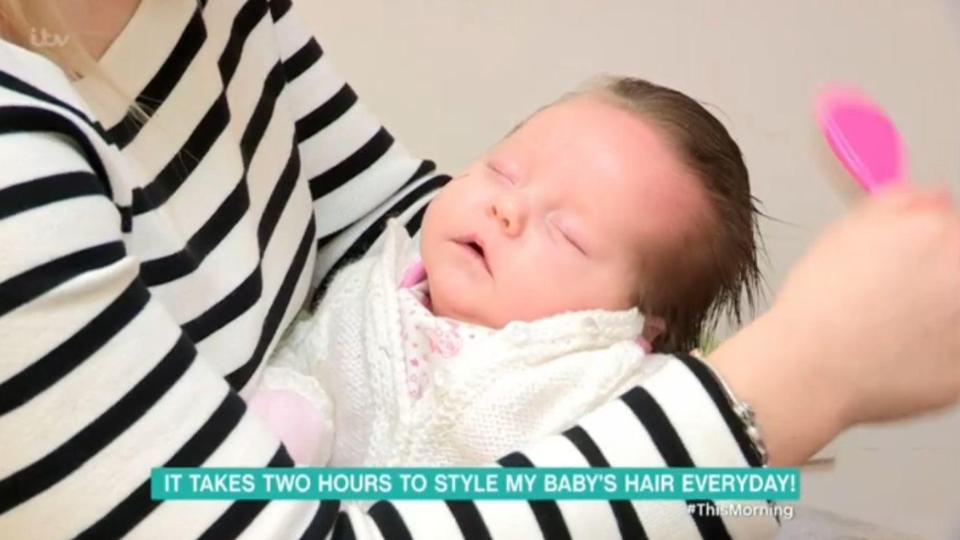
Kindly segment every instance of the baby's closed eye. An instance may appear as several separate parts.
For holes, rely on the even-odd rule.
[[[581,254],[586,256],[587,254],[577,236],[571,232],[569,228],[551,216],[548,219],[549,224],[556,232],[564,243],[577,250]]]

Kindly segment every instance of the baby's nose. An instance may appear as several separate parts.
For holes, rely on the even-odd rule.
[[[522,209],[519,208],[518,202],[509,198],[501,198],[493,203],[489,209],[488,214],[497,221],[502,230],[509,236],[515,236],[522,232],[524,219]]]

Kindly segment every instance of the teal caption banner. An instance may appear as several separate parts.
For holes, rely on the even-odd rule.
[[[726,500],[799,500],[800,476],[797,468],[742,469],[738,468],[547,468],[525,469],[501,468],[155,468],[151,475],[151,495],[154,500],[377,500],[450,500],[461,499],[484,500],[684,500],[703,499]]]

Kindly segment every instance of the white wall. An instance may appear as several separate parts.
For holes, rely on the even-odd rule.
[[[960,0],[663,1],[643,0],[298,0],[340,70],[401,140],[417,154],[437,160],[441,168],[453,173],[533,109],[594,74],[605,71],[640,76],[675,87],[714,105],[744,150],[756,193],[768,214],[788,224],[766,221],[762,225],[771,263],[765,273],[773,291],[821,227],[842,212],[849,198],[848,181],[822,144],[811,117],[811,103],[819,85],[835,79],[858,84],[889,110],[909,147],[911,172],[920,183],[949,182],[960,196]],[[859,429],[841,439],[836,464],[826,472],[807,472],[803,479],[804,502],[937,539],[960,523],[960,466],[953,460],[960,452],[960,410],[895,427]]]

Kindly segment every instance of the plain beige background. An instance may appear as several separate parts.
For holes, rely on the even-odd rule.
[[[911,173],[920,183],[945,182],[960,196],[960,4],[952,0],[784,0],[780,1],[644,0],[325,0],[298,0],[299,6],[342,73],[400,140],[419,156],[435,159],[442,170],[454,173],[529,112],[600,71],[636,75],[680,89],[711,105],[740,143],[751,172],[754,192],[772,219],[761,222],[770,260],[764,272],[772,292],[824,224],[841,214],[853,195],[847,180],[822,143],[812,119],[811,104],[819,86],[833,79],[859,85],[890,111],[909,149]],[[853,430],[834,444],[835,464],[804,471],[803,503],[932,538],[960,538],[960,409],[900,425]],[[809,400],[817,399],[817,388],[811,388]]]

